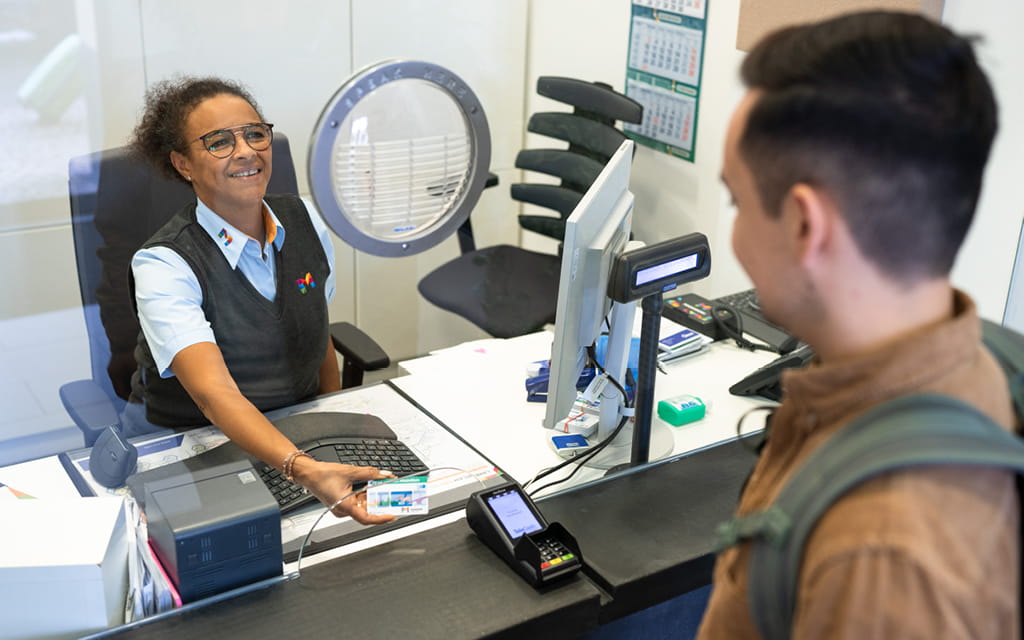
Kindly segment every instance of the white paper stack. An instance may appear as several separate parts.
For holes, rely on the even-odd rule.
[[[0,504],[0,593],[0,618],[3,622],[2,636],[6,638],[65,638],[76,637],[122,623],[127,582],[127,564],[128,552],[123,501],[120,497],[39,500],[22,500]]]

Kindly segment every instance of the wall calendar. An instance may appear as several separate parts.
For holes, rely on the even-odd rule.
[[[633,0],[626,77],[626,94],[643,105],[644,113],[642,124],[624,124],[627,135],[639,143],[692,162],[694,157],[700,88],[706,30],[708,0]]]

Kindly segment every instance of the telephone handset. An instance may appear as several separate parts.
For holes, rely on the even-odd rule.
[[[556,522],[548,523],[518,482],[510,481],[502,485],[473,493],[467,502],[466,515],[468,524],[481,540],[534,587],[540,587],[550,582],[576,573],[582,566],[582,556],[575,540],[562,525]]]
[[[813,350],[805,345],[764,365],[730,387],[729,392],[734,395],[743,396],[758,395],[774,401],[780,401],[782,394],[780,383],[781,372],[788,368],[799,368],[805,366],[814,356]]]

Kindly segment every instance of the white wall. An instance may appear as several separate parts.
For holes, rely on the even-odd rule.
[[[0,376],[5,388],[27,391],[0,397],[0,445],[4,463],[69,449],[65,434],[80,438],[57,399],[60,384],[89,376],[66,188],[69,157],[124,144],[137,120],[147,86],[176,74],[216,74],[239,80],[252,90],[267,118],[290,137],[301,190],[307,194],[306,157],[309,139],[323,105],[357,68],[384,59],[399,57],[423,59],[452,69],[476,92],[490,119],[493,171],[498,173],[503,187],[486,191],[473,215],[480,244],[517,243],[519,231],[506,188],[514,180],[513,157],[522,140],[528,0],[442,0],[309,0],[293,3],[258,0],[243,4],[200,0],[21,0],[0,5],[0,127],[9,148],[0,160],[0,269],[7,276],[0,311]],[[420,299],[415,285],[429,270],[459,254],[454,238],[417,257],[387,260],[358,254],[337,239],[338,293],[330,308],[332,320],[351,320],[372,334],[396,360],[485,335],[469,323]],[[19,88],[36,70],[47,67],[48,52],[69,33],[81,38],[80,52],[65,69],[83,80],[82,94],[56,122],[45,122],[15,98]],[[55,331],[43,318],[58,318],[67,326]],[[25,350],[43,356],[38,362],[25,363]],[[34,435],[32,446],[18,444],[25,433]],[[26,339],[25,327],[47,329]]]
[[[636,196],[633,223],[634,236],[648,243],[696,231],[707,234],[712,250],[712,276],[685,288],[707,295],[718,295],[750,286],[732,255],[729,243],[731,216],[727,198],[718,179],[727,117],[743,92],[736,73],[743,54],[734,48],[739,0],[712,0],[708,3],[707,28],[699,106],[695,159],[692,163],[637,145],[630,185]],[[528,85],[532,90],[539,75],[564,75],[608,83],[621,92],[624,88],[631,12],[630,0],[615,0],[596,3],[585,0],[538,0],[532,3]],[[529,112],[553,107],[556,103],[531,92],[527,107]],[[545,241],[527,233],[524,244],[545,247]],[[543,139],[531,136],[531,145]]]
[[[461,76],[479,97],[489,118],[492,138],[492,167],[504,187],[486,192],[473,216],[480,245],[518,241],[518,229],[506,188],[514,178],[513,157],[521,145],[528,0],[422,2],[415,0],[310,0],[302,3],[250,2],[242,12],[237,3],[211,3],[203,0],[115,2],[75,0],[76,23],[83,42],[88,144],[77,153],[123,145],[139,116],[146,87],[177,74],[218,75],[238,80],[252,90],[267,118],[290,137],[301,190],[308,195],[306,160],[308,141],[320,111],[339,86],[357,69],[380,60],[399,57],[421,59],[443,65]],[[459,254],[453,238],[418,257],[387,259],[358,254],[338,239],[338,294],[331,306],[332,320],[346,319],[368,328],[394,359],[408,357],[484,334],[464,320],[422,301],[415,284],[433,268]],[[7,273],[37,273],[35,279],[12,279],[0,319],[24,316],[79,305],[65,194],[46,201],[47,226],[19,223],[8,229],[0,224],[0,264]],[[30,216],[40,205],[34,201],[5,209],[5,222]],[[40,265],[32,258],[58,245],[64,258]],[[38,295],[43,282],[47,296]]]
[[[75,0],[77,23],[85,46],[88,146],[79,152],[123,144],[136,119],[146,85],[176,72],[225,74],[251,85],[269,118],[292,137],[301,184],[305,185],[305,143],[323,103],[355,68],[386,57],[419,57],[450,67],[474,88],[487,110],[494,138],[492,168],[501,177],[501,187],[487,191],[473,218],[480,245],[516,241],[518,234],[506,187],[518,178],[511,161],[523,140],[525,114],[547,107],[534,91],[536,77],[545,74],[568,75],[623,86],[630,16],[629,0],[384,0],[311,0],[300,3],[255,2],[241,13],[235,3]],[[742,92],[735,74],[742,55],[734,46],[739,0],[710,0],[695,164],[639,147],[634,166],[633,187],[637,196],[635,235],[648,242],[692,231],[704,231],[712,241],[714,269],[711,277],[693,287],[711,296],[748,286],[729,249],[730,209],[718,180],[722,140],[729,112]],[[998,0],[947,0],[944,18],[953,28],[983,34],[982,60],[995,82],[1003,117],[978,217],[954,272],[955,281],[976,296],[984,315],[999,318],[1003,312],[1022,215],[1014,157],[1024,140],[1024,122],[1016,116],[1024,105],[1024,81],[1015,64],[1024,59],[1024,47],[1015,31],[1024,16],[1024,5]],[[420,300],[414,284],[431,268],[458,254],[452,240],[420,257],[387,260],[360,255],[338,242],[340,280],[333,315],[371,328],[396,358],[408,356],[482,334],[469,324]],[[64,199],[59,194],[50,199],[5,208],[0,233],[0,268],[7,274],[33,274],[34,278],[9,278],[0,318],[12,318],[78,305]],[[210,37],[218,24],[231,25],[222,38]],[[551,246],[527,233],[526,246]],[[37,224],[36,209],[45,209],[45,224]]]
[[[526,53],[526,20],[528,5],[527,0],[446,0],[442,2],[423,2],[416,0],[371,0],[353,3],[353,63],[356,68],[387,58],[421,59],[439,64],[458,74],[478,96],[488,118],[491,135],[491,170],[499,176],[499,186],[485,191],[471,218],[477,246],[518,242],[516,214],[508,195],[508,187],[517,171],[513,167],[514,156],[521,145],[523,113],[523,81]],[[385,347],[394,358],[414,355],[487,335],[464,319],[430,305],[420,297],[415,284],[434,268],[460,255],[456,239],[452,237],[440,245],[424,253],[408,258],[381,258],[359,253],[355,259],[357,323],[384,337]]]
[[[306,144],[320,110],[333,91],[358,67],[388,57],[422,58],[451,68],[473,87],[488,114],[493,138],[492,170],[500,175],[501,186],[486,191],[472,218],[479,245],[518,241],[520,236],[507,186],[520,178],[512,160],[524,141],[526,114],[556,106],[535,95],[536,77],[548,74],[603,81],[623,89],[630,19],[630,0],[306,0],[294,3],[254,0],[246,5],[195,0],[28,0],[0,5],[0,55],[0,83],[8,101],[0,104],[0,126],[10,147],[0,160],[0,271],[6,276],[0,311],[5,340],[0,367],[6,388],[30,388],[33,392],[0,399],[0,442],[14,431],[35,433],[70,425],[55,397],[58,384],[84,376],[89,364],[79,356],[43,358],[49,365],[35,375],[15,345],[29,344],[25,331],[45,317],[80,318],[65,182],[68,157],[124,143],[135,122],[147,84],[177,72],[224,74],[250,84],[268,117],[291,137],[301,185],[305,185]],[[728,247],[733,213],[718,179],[726,120],[742,91],[736,73],[743,55],[734,48],[740,0],[710,0],[694,164],[638,147],[631,184],[636,194],[635,234],[647,243],[697,230],[709,235],[713,252],[713,276],[690,287],[712,297],[750,286]],[[1018,192],[1017,154],[1024,142],[1024,76],[1019,71],[1024,45],[1016,30],[1024,21],[1024,4],[1002,0],[946,0],[944,20],[957,30],[980,33],[986,40],[978,47],[1001,104],[1002,120],[977,219],[954,271],[954,281],[975,295],[984,316],[999,319],[1003,313],[1024,206]],[[358,254],[338,241],[339,293],[331,309],[333,319],[350,319],[371,332],[396,359],[484,335],[469,323],[424,302],[414,287],[430,269],[457,255],[455,241],[450,240],[417,257],[387,260]],[[36,11],[40,31],[52,38],[76,27],[82,39],[84,94],[57,123],[41,125],[28,110],[9,105],[16,86],[46,48],[19,44],[25,33],[11,27],[7,12]],[[22,199],[9,195],[45,166],[39,187]],[[1009,323],[1024,330],[1024,299],[1008,306]],[[525,232],[523,245],[552,249],[551,244]],[[54,329],[30,337],[53,345]],[[1024,297],[1024,260],[1018,281]],[[84,332],[76,325],[62,337]],[[32,59],[10,53],[27,50]]]
[[[732,255],[729,238],[733,213],[719,178],[724,136],[729,114],[743,92],[737,73],[744,54],[734,48],[740,0],[708,0],[707,37],[699,109],[695,164],[682,161],[640,146],[635,157],[631,185],[636,197],[633,228],[639,239],[651,242],[694,231],[706,233],[712,245],[713,275],[691,286],[703,295],[720,295],[749,286],[749,282]],[[1019,35],[1019,25],[1024,23],[1024,4],[1005,0],[946,0],[943,21],[956,31],[982,34],[984,41],[979,47],[981,59],[995,86],[1003,117],[976,220],[953,271],[954,283],[973,294],[984,317],[1002,319],[1024,208],[1018,185],[1020,169],[1016,158],[1024,142],[1024,77],[1019,70],[1024,58],[1024,43]],[[621,91],[624,83],[630,10],[630,0],[534,0],[531,4],[528,79],[528,113],[544,107],[547,100],[532,93],[537,75],[566,75],[607,82]],[[541,245],[542,241],[528,237],[523,242]],[[1020,321],[1024,328],[1024,309]]]
[[[1024,285],[1013,300],[1008,300],[1008,289],[1024,211],[1024,198],[1021,194],[1021,168],[1019,156],[1024,145],[1024,76],[1020,71],[1024,59],[1024,41],[1020,36],[1019,25],[1024,24],[1024,4],[1005,0],[946,0],[943,22],[959,32],[978,34],[984,39],[978,46],[981,61],[993,83],[1000,109],[1000,128],[993,149],[977,217],[954,269],[954,281],[974,295],[984,316],[994,320],[1002,319],[1005,305],[1007,324],[1024,331]]]

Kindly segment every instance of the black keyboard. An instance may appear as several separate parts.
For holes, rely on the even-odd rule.
[[[790,350],[796,346],[796,340],[784,329],[772,323],[763,316],[755,290],[750,289],[719,297],[711,301],[714,306],[723,305],[731,307],[741,314],[743,331],[752,335],[776,349]]]
[[[317,460],[361,466],[371,466],[392,472],[399,477],[424,472],[429,468],[402,442],[394,439],[349,437],[327,437],[299,446]],[[287,481],[278,470],[261,462],[257,467],[261,478],[276,499],[283,515],[317,500],[312,494],[304,491],[302,487]]]
[[[761,311],[760,304],[754,289],[749,289],[717,298],[713,302],[717,305],[725,305],[730,306],[739,311],[760,315]]]

